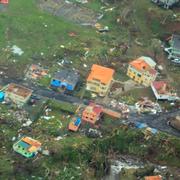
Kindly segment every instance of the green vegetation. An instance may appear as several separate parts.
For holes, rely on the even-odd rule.
[[[86,4],[79,4],[104,15],[102,19],[97,22],[103,27],[108,26],[110,30],[108,33],[98,33],[94,27],[85,27],[69,21],[65,18],[54,16],[40,9],[37,4],[37,0],[18,0],[11,1],[4,11],[0,12],[0,21],[2,25],[0,29],[0,70],[5,68],[6,73],[10,77],[16,77],[23,78],[25,67],[32,63],[40,63],[44,66],[48,67],[51,75],[56,71],[62,67],[58,65],[62,58],[66,58],[73,62],[63,67],[76,68],[79,70],[84,82],[90,68],[93,63],[97,63],[111,67],[116,70],[116,79],[123,81],[127,80],[126,71],[126,64],[135,57],[144,55],[153,56],[154,46],[152,49],[152,38],[162,38],[166,32],[171,34],[173,30],[171,23],[174,23],[172,16],[174,12],[170,10],[166,11],[153,5],[147,0],[137,0],[107,1],[111,4],[108,6],[99,0],[93,0]],[[114,154],[120,153],[133,155],[148,160],[166,165],[180,167],[180,144],[179,139],[165,134],[160,134],[148,140],[144,140],[144,135],[141,131],[118,125],[118,121],[113,120],[109,117],[105,116],[101,123],[102,123],[103,138],[91,139],[85,136],[84,131],[75,133],[68,131],[67,127],[75,113],[77,106],[72,104],[51,100],[47,102],[48,108],[52,110],[47,113],[43,111],[44,106],[34,107],[32,114],[37,112],[39,107],[43,112],[36,117],[40,117],[29,127],[22,128],[20,123],[12,115],[15,109],[11,106],[0,105],[0,112],[1,116],[0,121],[1,125],[0,136],[0,159],[0,179],[51,179],[68,180],[73,178],[78,180],[83,179],[98,179],[108,172],[110,163],[109,158]],[[22,134],[31,136],[42,142],[44,149],[50,150],[50,156],[45,156],[40,153],[37,158],[28,160],[13,152],[12,147],[14,142],[12,138]],[[121,99],[130,104],[134,104],[140,97],[145,96],[153,98],[150,88],[144,89],[129,90]],[[170,72],[170,76],[175,80],[174,84],[178,87],[180,80],[178,75],[179,69],[168,66],[167,73]],[[19,47],[25,52],[20,56],[13,54],[10,49],[14,44]],[[44,86],[49,86],[50,77],[46,76],[39,80],[38,83]],[[160,52],[158,51],[156,60],[163,59],[162,64],[167,64],[165,58],[160,56]],[[85,91],[84,98],[91,99],[89,91]],[[73,37],[69,35],[72,31],[77,35]],[[76,95],[80,97],[82,92],[80,89]],[[84,57],[86,51],[89,51],[88,57]],[[136,40],[143,44],[137,46]],[[87,64],[87,68],[83,67],[83,64]],[[114,8],[111,10],[105,11],[105,9]],[[124,50],[124,45],[129,47]],[[55,139],[61,136],[60,140]]]

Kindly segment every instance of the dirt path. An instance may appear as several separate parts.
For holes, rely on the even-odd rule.
[[[96,23],[99,16],[98,14],[91,10],[77,4],[65,1],[66,0],[54,0],[48,1],[42,0],[38,0],[38,5],[42,10],[47,11],[52,14],[56,16],[60,16],[65,18],[66,19],[74,22],[79,24],[86,25],[93,25]]]

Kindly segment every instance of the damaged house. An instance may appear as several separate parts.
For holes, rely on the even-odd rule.
[[[179,98],[174,90],[167,82],[163,81],[154,81],[151,85],[152,90],[157,100],[166,100],[171,101],[178,100]]]
[[[5,98],[8,98],[12,101],[19,106],[23,106],[30,98],[32,94],[32,90],[29,89],[23,86],[16,84],[13,83],[9,84],[5,92]]]

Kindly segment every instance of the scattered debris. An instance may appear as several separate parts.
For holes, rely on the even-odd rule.
[[[58,141],[63,139],[63,137],[61,136],[59,136],[53,139],[56,141]]]
[[[23,51],[22,50],[22,49],[15,45],[13,45],[11,49],[13,53],[18,55],[20,56],[25,52]]]
[[[98,137],[102,138],[102,134],[99,130],[90,128],[86,131],[86,135],[91,138],[98,138]]]

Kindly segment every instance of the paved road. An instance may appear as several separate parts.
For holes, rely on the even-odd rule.
[[[180,131],[177,130],[168,125],[167,124],[167,123],[169,119],[169,118],[173,117],[177,115],[180,115],[180,110],[178,110],[174,111],[165,113],[162,113],[158,115],[142,115],[138,116],[137,114],[132,114],[130,115],[128,120],[131,122],[140,122],[145,123],[150,127],[155,128],[161,131],[166,132],[172,135],[174,135],[180,137]]]
[[[131,113],[128,120],[130,122],[141,122],[145,123],[149,126],[153,128],[155,128],[161,131],[163,131],[176,136],[180,137],[180,132],[167,125],[168,118],[174,116],[178,114],[180,115],[180,110],[176,110],[176,111],[166,113],[162,113],[159,115],[138,115],[135,113]],[[82,100],[77,97],[75,97],[63,94],[63,93],[56,92],[50,89],[37,85],[34,84],[30,82],[26,82],[22,80],[13,79],[15,80],[9,79],[11,80],[5,79],[1,79],[1,83],[5,85],[11,82],[17,83],[27,87],[33,90],[34,94],[44,97],[57,100],[57,101],[61,101],[78,104],[82,104],[83,102],[83,100]]]
[[[68,95],[58,92],[56,92],[43,86],[38,85],[31,82],[32,81],[27,82],[23,80],[19,79],[4,79],[2,80],[1,78],[1,84],[6,85],[10,83],[16,83],[24,86],[25,87],[29,88],[29,89],[33,90],[33,94],[34,94],[44,97],[57,100],[60,101],[64,101],[66,102],[79,104],[82,103],[82,100],[76,97]]]

